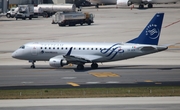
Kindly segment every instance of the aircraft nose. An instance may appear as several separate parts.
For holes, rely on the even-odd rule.
[[[13,58],[20,59],[22,56],[22,51],[21,50],[17,50],[13,52],[12,55]]]
[[[12,57],[15,58],[17,57],[17,52],[15,50],[12,54]]]

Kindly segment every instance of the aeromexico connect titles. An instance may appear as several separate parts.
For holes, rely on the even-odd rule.
[[[160,35],[163,20],[164,14],[165,13],[158,13],[154,15],[154,16],[138,37],[131,40],[125,43],[103,43],[81,42],[32,42],[25,44],[18,49],[14,52],[12,53],[12,57],[18,59],[24,60],[28,60],[32,62],[31,68],[35,68],[35,61],[49,61],[50,66],[55,67],[63,67],[64,65],[73,64],[77,65],[77,69],[80,70],[84,69],[84,64],[87,63],[91,63],[91,68],[94,69],[98,68],[98,63],[114,61],[127,59],[136,57],[153,53],[165,50],[169,47],[165,46],[158,46],[158,43]]]

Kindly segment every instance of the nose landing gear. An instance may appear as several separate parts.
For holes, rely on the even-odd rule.
[[[32,64],[30,68],[35,68],[35,62],[37,61],[28,61],[32,63]]]

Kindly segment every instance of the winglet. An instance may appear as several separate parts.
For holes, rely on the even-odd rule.
[[[73,47],[71,47],[66,55],[66,56],[70,56],[70,55],[72,51]]]
[[[162,24],[164,15],[164,13],[158,13],[154,15],[154,16],[148,24],[137,38],[131,40],[126,43],[129,43],[143,44],[158,45],[158,43],[161,31]]]

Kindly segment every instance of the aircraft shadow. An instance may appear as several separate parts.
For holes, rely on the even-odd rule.
[[[123,65],[119,66],[108,66],[108,65],[106,66],[102,65],[104,66],[99,66],[98,69],[90,69],[92,68],[88,66],[84,66],[86,67],[82,70],[75,69],[77,68],[75,66],[67,67],[59,68],[55,68],[45,65],[47,66],[43,65],[39,66],[37,64],[36,68],[30,68],[30,66],[18,66],[22,68],[22,69],[26,69],[39,70],[37,69],[42,70],[74,70],[76,72],[85,72],[89,71],[102,70],[106,70],[104,71],[112,69],[119,70],[134,70],[139,69],[137,70],[142,69],[140,70],[150,69],[165,70],[167,70],[180,69],[180,66],[174,65],[175,66],[171,65],[161,65],[163,66],[157,65],[127,65],[121,66]]]

